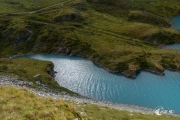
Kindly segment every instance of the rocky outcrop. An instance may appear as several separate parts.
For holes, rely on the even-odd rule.
[[[34,78],[38,78],[41,77],[41,74],[38,74],[34,76]]]
[[[55,22],[59,22],[70,21],[72,20],[79,21],[83,20],[82,16],[80,15],[82,14],[80,14],[76,12],[74,13],[69,14],[56,17],[54,19]]]
[[[136,76],[136,72],[138,71],[127,70],[120,72],[127,77],[131,78],[135,78]]]
[[[2,34],[2,38],[5,38],[12,34],[13,30],[11,27],[10,29],[9,29],[3,33]]]
[[[26,87],[32,90],[34,91],[32,92],[36,92],[35,89],[32,89],[33,82],[23,81],[19,80],[17,77],[7,76],[0,76],[0,86],[3,85],[7,85],[19,87]],[[61,92],[61,93],[55,90],[51,89],[45,85],[43,84],[39,81],[35,81],[35,83],[40,90],[46,93],[56,94],[60,93],[58,94],[68,94],[64,92]]]
[[[23,86],[30,87],[33,83],[32,82],[22,81],[20,81],[17,77],[7,76],[0,76],[0,85],[12,85],[16,86],[25,87]]]
[[[151,69],[144,69],[150,72],[161,76],[165,75],[164,72],[164,71],[155,70]]]
[[[142,69],[132,70],[126,70],[119,73],[121,73],[127,77],[132,78],[136,78],[138,71],[144,70],[152,73],[155,74],[162,76],[165,75],[164,72],[164,70],[162,70],[154,68],[140,68]]]
[[[29,38],[31,34],[30,32],[25,30],[26,31],[22,30],[20,31],[15,35],[14,39],[14,43],[17,43],[15,44],[22,42],[23,42],[29,39]]]
[[[54,71],[54,64],[52,63],[50,64],[48,64],[46,68],[47,73],[53,78],[55,78],[55,74],[58,72]]]

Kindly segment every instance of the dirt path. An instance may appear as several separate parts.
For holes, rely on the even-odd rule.
[[[65,1],[52,5],[42,8],[38,10],[31,11],[27,12],[13,13],[5,14],[1,14],[0,17],[6,16],[11,14],[12,15],[18,15],[27,14],[31,14],[42,11],[55,6],[60,5],[64,5],[62,4],[67,3],[71,1],[72,0],[68,0],[66,1]]]

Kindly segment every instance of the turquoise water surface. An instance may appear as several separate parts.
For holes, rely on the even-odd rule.
[[[174,110],[176,114],[180,114],[180,73],[176,72],[169,71],[165,71],[165,76],[161,76],[150,73],[151,72],[142,71],[138,74],[137,78],[133,79],[128,78],[120,74],[112,74],[107,72],[102,68],[99,67],[88,60],[80,57],[74,57],[59,55],[39,54],[41,55],[37,55],[23,56],[25,57],[38,59],[43,60],[49,60],[53,62],[55,66],[54,70],[58,72],[56,75],[55,79],[60,85],[80,94],[86,96],[96,99],[106,101],[112,101],[110,102],[129,104],[136,105],[144,107],[155,108],[158,106],[162,106],[166,109],[170,109]]]
[[[163,47],[163,48],[168,49],[173,49],[180,50],[180,44],[171,44],[173,45],[168,45]]]
[[[180,16],[178,16],[176,17],[171,18],[172,22],[172,26],[170,27],[180,30]]]

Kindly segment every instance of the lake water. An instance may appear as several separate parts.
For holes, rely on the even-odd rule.
[[[168,49],[173,49],[180,50],[180,44],[171,44],[173,45],[168,45],[163,47],[163,48]]]
[[[170,109],[174,110],[176,114],[180,114],[180,73],[176,72],[169,71],[165,71],[165,76],[161,76],[150,73],[151,72],[142,71],[138,74],[137,78],[133,79],[128,78],[120,74],[112,74],[107,72],[103,69],[94,64],[90,61],[84,58],[78,57],[74,57],[59,55],[39,54],[41,55],[37,55],[23,56],[25,57],[38,59],[43,60],[49,60],[53,62],[55,66],[54,70],[58,72],[55,79],[60,85],[80,94],[86,96],[96,99],[100,100],[109,101],[117,103],[120,103],[136,105],[144,107],[152,108],[156,108],[157,106],[161,106],[166,109]]]
[[[178,16],[176,17],[171,18],[172,22],[172,26],[170,27],[180,30],[180,16]]]

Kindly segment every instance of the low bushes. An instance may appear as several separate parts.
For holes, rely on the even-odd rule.
[[[6,65],[2,65],[1,67],[0,65],[0,72],[3,72],[7,71],[8,67]]]
[[[116,64],[117,68],[118,69],[122,71],[130,69],[129,68],[129,67],[128,63],[124,62],[118,62],[117,66]]]
[[[163,26],[168,27],[170,26],[170,21],[168,19],[158,16],[155,15],[151,13],[140,11],[133,11],[129,14],[128,19],[130,21],[134,21],[147,23],[155,25]]]

